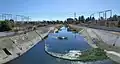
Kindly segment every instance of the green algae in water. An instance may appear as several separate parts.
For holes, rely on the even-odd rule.
[[[79,56],[79,58],[80,60],[85,62],[90,61],[94,61],[101,60],[108,59],[108,58],[106,54],[107,53],[103,51],[105,50],[98,48],[94,48],[87,50],[81,53],[83,54]]]

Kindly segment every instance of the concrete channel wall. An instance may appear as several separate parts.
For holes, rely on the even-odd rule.
[[[91,28],[92,28],[105,30],[112,31],[120,32],[120,28],[116,27],[110,27],[102,26],[98,26],[92,25],[94,26],[91,25],[89,26],[85,26]]]
[[[120,36],[118,32],[110,31],[103,30],[90,28],[86,27],[79,26],[73,25],[69,25],[71,26],[75,29],[78,28],[76,29],[81,28],[82,28],[84,29],[79,32],[79,34],[80,32],[82,36],[83,35],[85,39],[88,43],[88,44],[94,48],[95,48],[99,47],[104,49],[106,52],[108,57],[114,61],[118,62],[119,64],[120,62]],[[97,42],[101,45],[97,45],[93,40],[93,39],[97,39],[98,41]],[[115,44],[113,47],[114,42]]]
[[[97,39],[101,42],[99,42],[100,46],[99,47],[104,49],[105,51],[106,49],[107,56],[114,61],[118,62],[119,64],[120,62],[120,35],[113,34],[111,31],[107,31],[96,29],[86,28],[85,32],[86,31],[88,32],[85,34],[89,34],[89,35],[91,38],[92,39],[96,38]],[[96,45],[94,43],[94,42],[90,44]],[[114,45],[114,46],[113,47],[113,45]]]
[[[40,41],[46,36],[48,35],[51,30],[54,30],[54,27],[49,27],[47,31],[45,32],[42,31],[44,30],[38,30],[32,31],[24,34],[8,37],[0,38],[0,64],[2,64],[14,59],[17,57],[21,56],[22,54],[26,52]]]
[[[116,47],[120,47],[120,35],[118,34],[112,34],[115,32],[101,30],[93,29],[89,29],[91,28],[87,29],[87,31],[91,36],[92,38],[94,34],[95,35],[98,37],[98,38],[103,40],[106,44],[111,45],[115,44]],[[92,33],[92,34],[91,35],[91,33]]]
[[[78,28],[76,29],[80,28],[83,28],[84,29],[83,33],[84,35],[84,33],[89,35],[92,39],[95,38],[99,39],[100,41],[100,39],[105,43],[109,45],[113,45],[115,42],[115,47],[120,47],[120,33],[118,32],[110,31],[98,29],[90,28],[80,26],[72,25],[72,27],[76,28],[74,29]]]

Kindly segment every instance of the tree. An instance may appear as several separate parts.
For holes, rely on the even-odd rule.
[[[59,21],[60,24],[63,24],[63,21]]]
[[[1,21],[0,24],[0,30],[1,32],[6,31],[12,30],[12,26],[10,22],[11,21]]]
[[[93,16],[91,20],[94,21],[95,21],[95,18]]]
[[[48,22],[45,20],[43,20],[44,25],[46,23]]]
[[[10,22],[12,27],[15,27],[14,21],[15,20],[11,19],[8,21]]]
[[[76,21],[78,21],[76,17],[75,20]]]
[[[115,21],[117,21],[118,20],[118,16],[117,15],[113,15],[113,16],[112,20]]]
[[[80,23],[81,20],[81,17],[79,15],[78,19]]]
[[[61,22],[58,20],[55,22],[58,24]]]
[[[73,23],[74,19],[72,18],[67,18],[67,23]]]
[[[90,20],[89,16],[88,18],[86,18],[85,22],[91,21]]]
[[[52,24],[56,24],[57,22],[53,20],[54,21],[51,21]]]
[[[100,17],[100,20],[104,20],[104,18],[102,17]]]
[[[89,17],[90,21],[92,20],[91,16],[90,19]]]
[[[81,16],[81,21],[83,24],[85,20],[84,16]]]
[[[111,17],[106,20],[111,21],[112,21],[112,17]]]
[[[78,23],[82,22],[81,21],[81,16],[79,16],[78,19]]]
[[[12,19],[9,20],[12,22],[14,22],[14,20]]]

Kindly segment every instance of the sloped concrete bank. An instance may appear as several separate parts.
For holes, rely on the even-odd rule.
[[[50,31],[54,30],[54,27],[51,27],[47,28],[43,28],[47,30],[46,31],[42,30],[37,30],[26,33],[25,34],[17,35],[9,37],[0,38],[0,64],[2,64],[14,59],[20,56],[24,53],[28,51],[29,50],[40,41],[49,34]]]
[[[119,38],[120,36],[112,33],[111,31],[106,31],[97,29],[85,28],[85,29],[84,33],[85,31],[87,35],[88,33],[88,37],[91,38],[89,40],[93,41],[89,44],[91,44],[98,47],[103,48],[107,54],[108,57],[114,61],[118,62],[119,64],[120,62],[120,39]]]
[[[103,48],[107,54],[108,57],[114,61],[118,62],[119,64],[120,62],[120,37],[119,39],[120,36],[118,32],[108,31],[96,29],[89,28],[80,26],[73,25],[69,25],[75,29],[78,28],[76,29],[80,28],[84,29],[78,32],[81,33],[82,37],[83,35],[85,39],[88,43],[90,45],[94,48],[100,47],[98,48]]]

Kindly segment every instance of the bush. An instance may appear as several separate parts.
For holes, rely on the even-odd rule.
[[[106,56],[106,52],[103,51],[105,50],[98,48],[95,48],[87,50],[81,53],[83,54],[79,56],[81,57],[78,57],[82,60],[80,61],[90,61],[103,60],[109,58]]]
[[[12,23],[11,22],[6,20],[7,21],[0,21],[0,30],[1,32],[6,31],[10,31],[12,28]]]

